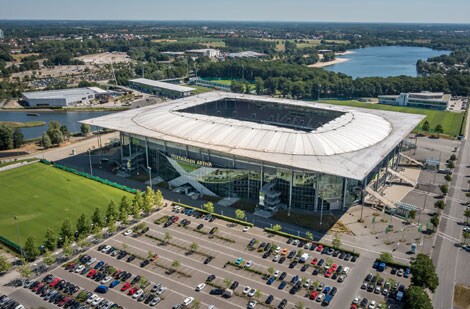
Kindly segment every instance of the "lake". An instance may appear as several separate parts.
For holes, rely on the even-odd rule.
[[[404,75],[416,77],[418,74],[416,68],[416,62],[420,59],[425,60],[428,58],[450,53],[450,51],[438,50],[434,50],[429,48],[400,46],[381,46],[377,47],[369,47],[360,49],[350,50],[354,53],[336,57],[338,58],[346,58],[351,60],[323,68],[329,71],[340,72],[352,76],[353,78],[360,77],[384,77]]]
[[[112,112],[72,111],[43,111],[29,110],[27,111],[0,111],[0,121],[26,122],[31,121],[43,121],[47,124],[43,126],[28,128],[21,128],[25,139],[40,137],[47,130],[49,121],[54,120],[59,121],[61,125],[66,125],[70,132],[80,132],[80,125],[77,121],[102,116]],[[40,116],[27,116],[27,113],[36,113]]]

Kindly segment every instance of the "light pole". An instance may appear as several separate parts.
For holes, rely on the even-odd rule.
[[[151,168],[152,167],[148,166],[147,167],[149,174],[149,185],[151,189],[152,187],[152,181],[151,172]]]
[[[93,173],[91,159],[91,149],[88,149],[89,161],[90,171],[90,173],[93,177]]]
[[[18,216],[14,216],[14,218],[16,226],[17,236],[18,240],[18,244],[20,248],[20,254],[23,258],[24,257],[23,253],[23,249],[21,245],[20,235],[19,231],[19,227],[17,217]]]
[[[323,209],[324,194],[324,190],[321,190],[321,202],[320,217],[320,225],[322,225]]]

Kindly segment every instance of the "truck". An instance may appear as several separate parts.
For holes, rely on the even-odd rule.
[[[308,253],[303,253],[301,256],[299,261],[302,263],[305,263],[309,258],[310,257]]]
[[[231,298],[233,296],[234,292],[232,289],[225,289],[225,290],[222,296],[226,298]]]

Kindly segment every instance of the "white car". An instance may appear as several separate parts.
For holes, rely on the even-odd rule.
[[[101,283],[104,284],[109,282],[110,280],[111,282],[112,277],[111,276],[107,276],[103,279],[102,279]]]
[[[352,303],[355,304],[359,304],[359,300],[360,302],[359,297],[355,297]]]
[[[110,245],[106,245],[101,251],[103,253],[107,253],[112,247]]]
[[[250,260],[245,264],[245,268],[248,268],[252,266],[253,265],[253,261],[251,260]]]
[[[308,279],[307,279],[304,284],[303,286],[304,288],[308,288],[310,284],[310,281],[312,280]]]
[[[274,272],[273,276],[274,278],[278,278],[281,273],[278,269],[277,271]]]
[[[157,292],[157,295],[159,295],[163,294],[166,290],[167,288],[164,286],[160,286]]]
[[[94,294],[92,294],[86,301],[86,303],[90,304],[91,303],[97,298],[98,298],[98,295]]]
[[[183,301],[183,305],[188,306],[193,302],[194,298],[192,297],[188,297]]]
[[[246,286],[243,290],[243,292],[242,292],[244,295],[250,292],[251,288],[252,287]]]
[[[344,267],[342,273],[345,274],[349,274],[350,270],[350,268],[348,267]]]
[[[151,301],[149,305],[153,307],[154,306],[158,304],[161,300],[159,297],[154,298],[152,301]]]
[[[248,308],[251,309],[255,308],[257,303],[256,301],[252,300],[251,300],[248,305]]]
[[[129,229],[125,231],[124,234],[126,236],[128,236],[132,234],[133,232],[133,230],[131,229]]]
[[[95,262],[96,262],[97,259],[93,257],[94,258],[92,258],[85,264],[88,266],[89,266]]]
[[[280,255],[278,254],[274,256],[272,260],[274,262],[278,262],[280,258]]]
[[[103,298],[101,297],[97,297],[91,304],[91,305],[96,306],[103,301]]]
[[[323,293],[321,293],[317,296],[316,301],[318,302],[322,302],[325,296],[325,294]]]
[[[142,289],[140,289],[136,291],[132,296],[135,300],[136,299],[140,297],[144,292]]]
[[[80,273],[85,267],[84,265],[79,265],[75,270],[76,273]]]
[[[253,288],[249,291],[248,295],[249,297],[253,297],[255,295],[256,291],[257,290]]]
[[[375,309],[376,305],[376,301],[375,300],[371,300],[371,301],[368,307],[370,309]]]
[[[248,232],[249,231],[249,227],[247,226],[246,225],[243,229],[243,232]]]
[[[279,254],[281,251],[281,247],[278,246],[274,252],[275,254]]]
[[[198,286],[197,284],[196,291],[200,291],[204,289],[206,285],[205,283],[200,283]]]
[[[298,239],[294,239],[296,240],[293,240],[292,245],[297,246],[299,244],[299,240]]]

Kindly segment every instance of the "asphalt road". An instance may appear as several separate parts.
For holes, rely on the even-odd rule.
[[[439,232],[436,237],[435,247],[432,256],[440,282],[438,287],[432,298],[434,308],[453,308],[454,286],[457,272],[462,273],[465,277],[469,277],[470,261],[468,258],[468,253],[457,247],[453,244],[460,241],[462,234],[462,226],[457,224],[452,218],[456,218],[464,221],[463,213],[465,208],[460,202],[467,199],[465,195],[464,188],[468,188],[468,179],[466,176],[470,174],[470,170],[466,167],[470,164],[470,144],[467,139],[470,135],[470,127],[467,122],[466,139],[461,142],[460,148],[457,154],[458,158],[448,196],[452,199],[448,199],[447,206],[444,211],[444,216],[441,216],[441,222],[439,228]],[[466,265],[459,264],[460,259],[464,259]]]

